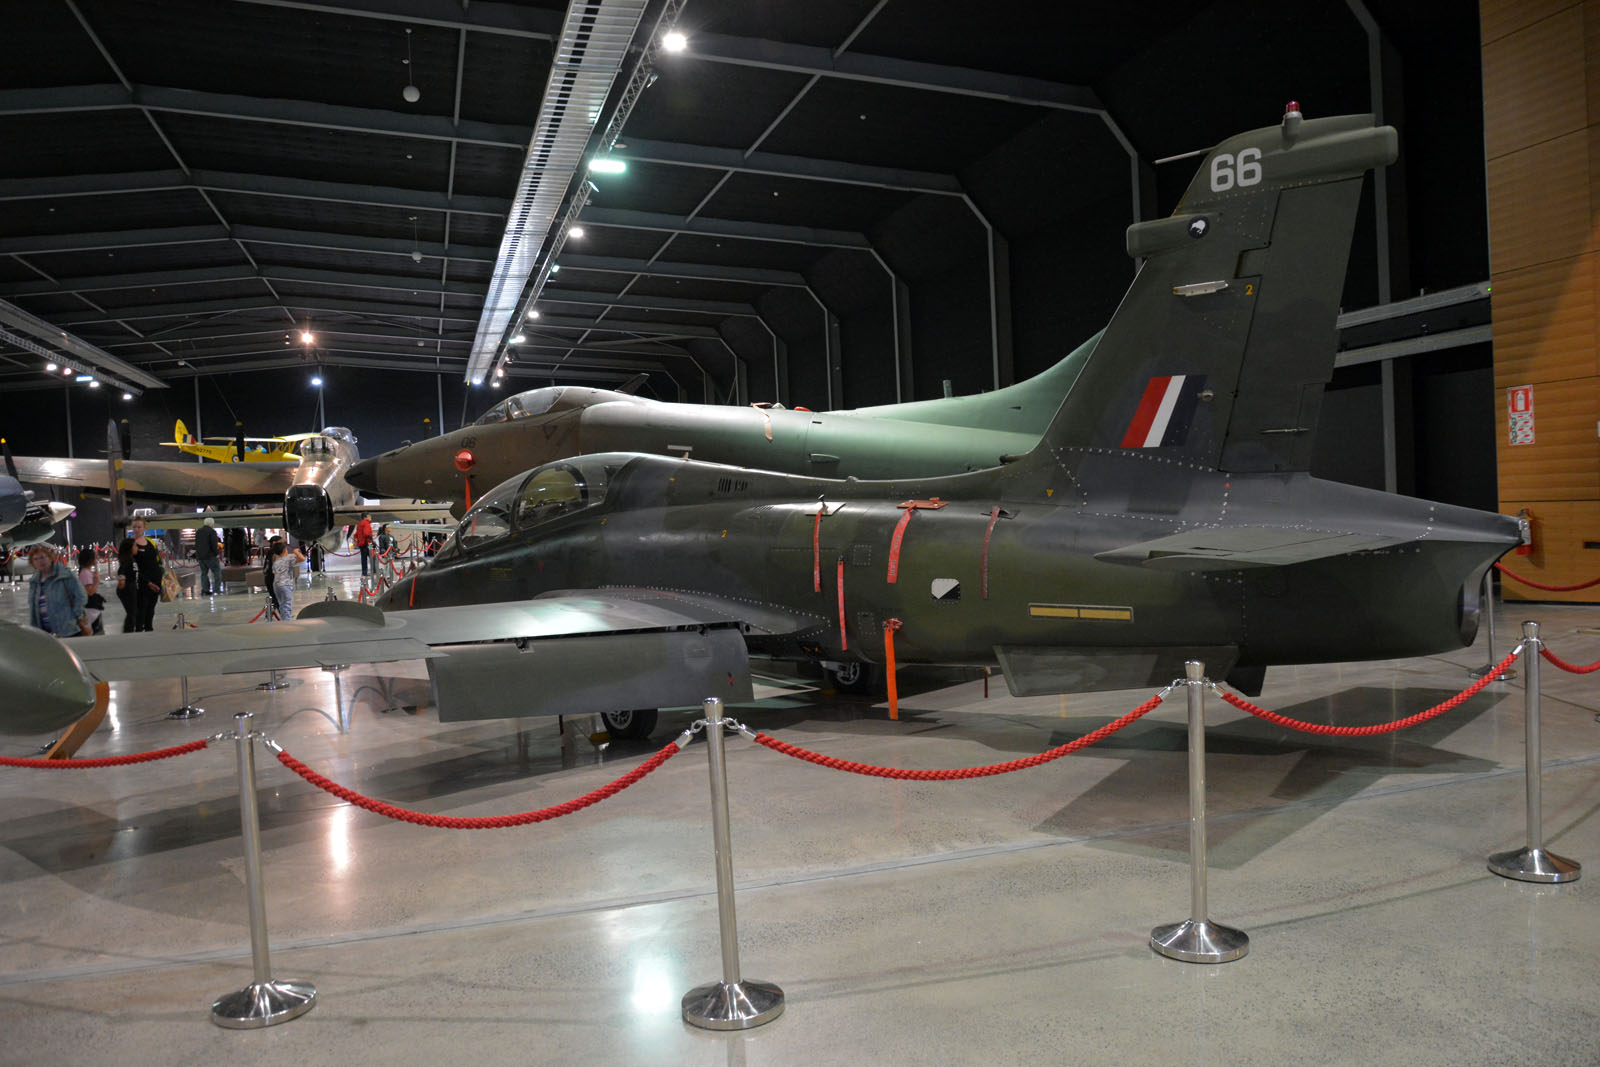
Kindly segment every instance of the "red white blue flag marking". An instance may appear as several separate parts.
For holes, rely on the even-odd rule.
[[[1121,444],[1122,448],[1146,448],[1184,444],[1205,380],[1205,375],[1175,375],[1151,378]]]

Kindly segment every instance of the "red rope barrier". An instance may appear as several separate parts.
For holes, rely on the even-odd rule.
[[[279,751],[276,756],[280,762],[312,784],[347,802],[386,817],[419,825],[453,829],[499,829],[526,825],[568,815],[606,799],[635,783],[658,768],[680,750],[675,740],[624,776],[579,798],[545,808],[517,814],[479,817],[457,817],[436,815],[403,808],[369,798],[345,788],[318,774],[286,752]]]
[[[1583,590],[1600,584],[1600,576],[1585,582],[1572,585],[1546,585],[1514,573],[1497,561],[1493,566],[1503,574],[1522,584],[1544,591],[1559,592],[1567,592]]]
[[[753,736],[755,742],[783,754],[832,769],[869,776],[900,780],[933,781],[963,780],[1003,774],[1042,765],[1099,742],[1157,708],[1164,696],[1158,694],[1120,718],[1071,742],[1039,754],[1000,763],[974,767],[947,769],[908,769],[877,766],[830,757],[783,742],[763,733]]]
[[[208,741],[203,739],[179,746],[122,756],[85,759],[53,759],[0,757],[0,766],[8,766],[44,769],[90,769],[135,764],[170,758],[200,750],[208,746]]]
[[[1600,670],[1600,661],[1584,666],[1570,664],[1555,655],[1547,648],[1541,647],[1540,654],[1547,661],[1564,671],[1576,674],[1588,674]]]
[[[1236,695],[1218,688],[1217,692],[1226,703],[1272,723],[1308,733],[1345,737],[1369,736],[1393,732],[1428,721],[1454,709],[1475,695],[1505,672],[1521,654],[1520,648],[1512,651],[1486,674],[1466,689],[1441,703],[1409,717],[1388,723],[1357,727],[1310,723],[1289,718],[1260,707]]]
[[[264,606],[256,615],[249,620],[247,624],[256,622],[265,614],[267,609]]]

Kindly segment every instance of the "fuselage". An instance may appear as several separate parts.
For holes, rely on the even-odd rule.
[[[1304,474],[1231,477],[1222,473],[1185,476],[1178,509],[1156,492],[1146,500],[1062,489],[1019,469],[892,483],[817,479],[645,456],[590,456],[575,466],[589,496],[545,517],[516,504],[519,481],[510,484],[504,522],[476,508],[439,559],[380,603],[385,609],[521,599],[561,590],[640,587],[714,596],[803,618],[806,625],[781,635],[747,634],[752,651],[786,657],[881,662],[886,623],[896,619],[895,656],[902,663],[1034,664],[1043,678],[1062,666],[1042,663],[1038,650],[1068,650],[1087,659],[1134,650],[1203,650],[1241,666],[1417,655],[1459,647],[1475,630],[1475,590],[1485,568],[1516,541],[1515,520],[1318,481]],[[1377,528],[1396,533],[1393,546],[1280,566],[1173,568],[1095,558],[1199,523],[1292,526],[1301,507],[1325,528],[1331,511],[1352,531]],[[899,503],[935,498],[944,506],[904,509]]]

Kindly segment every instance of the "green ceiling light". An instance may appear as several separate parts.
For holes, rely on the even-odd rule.
[[[606,157],[592,159],[589,164],[590,173],[612,175],[625,173],[627,168],[625,160]]]

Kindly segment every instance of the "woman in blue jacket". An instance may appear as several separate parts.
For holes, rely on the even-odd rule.
[[[57,560],[47,545],[39,544],[28,548],[28,560],[34,571],[29,582],[30,625],[60,637],[72,637],[92,634],[92,628],[86,616],[87,594],[76,573],[66,564]]]

